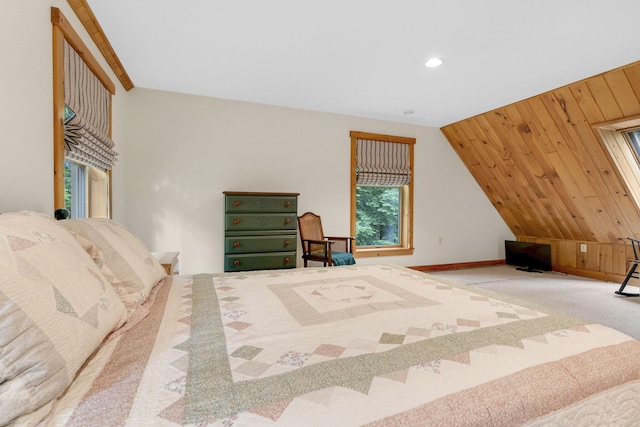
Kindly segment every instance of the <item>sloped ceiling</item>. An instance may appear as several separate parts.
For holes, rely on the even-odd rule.
[[[515,235],[575,241],[625,243],[626,236],[640,238],[640,211],[596,128],[599,124],[640,117],[640,62],[628,65],[479,115],[444,127],[442,131]],[[624,259],[620,270],[625,271]]]
[[[363,0],[308,2],[294,0],[87,0],[135,86],[311,110],[344,114],[440,127],[639,60],[637,19],[640,14],[639,0],[446,0]],[[426,69],[423,63],[431,56],[443,57],[446,62],[437,69]]]

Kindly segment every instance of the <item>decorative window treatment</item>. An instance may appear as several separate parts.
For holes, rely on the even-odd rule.
[[[365,139],[357,139],[356,146],[356,183],[360,185],[397,186],[408,185],[411,181],[410,153],[408,144],[382,141]]]
[[[74,115],[65,121],[64,129],[65,151],[66,158],[75,159],[103,170],[110,170],[115,163],[117,154],[113,149],[115,143],[108,137],[110,124],[109,118],[111,95],[98,78],[94,75],[81,57],[65,39],[64,46],[64,102],[73,111]]]

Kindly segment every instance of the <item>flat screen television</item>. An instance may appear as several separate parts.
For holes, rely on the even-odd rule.
[[[505,240],[505,263],[515,267],[519,270],[535,272],[552,271],[551,245],[538,243]]]

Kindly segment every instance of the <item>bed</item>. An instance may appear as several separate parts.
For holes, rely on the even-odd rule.
[[[232,273],[167,276],[139,240],[120,225],[108,220],[76,220],[57,222],[31,211],[0,215],[1,265],[0,358],[0,424],[88,426],[272,426],[392,426],[635,425],[640,407],[640,343],[616,330],[394,265],[364,265]],[[32,336],[35,344],[24,345],[25,336]]]

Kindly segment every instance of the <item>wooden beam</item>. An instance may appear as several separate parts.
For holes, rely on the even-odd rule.
[[[91,53],[88,48],[66,18],[58,8],[52,7],[51,10],[51,22],[60,28],[66,40],[74,49],[84,61],[90,69],[102,83],[105,87],[112,95],[115,94],[115,85],[99,64],[95,57]]]
[[[92,11],[86,0],[66,0],[72,9],[81,22],[84,27],[123,86],[127,92],[135,87],[133,83],[119,59]]]

